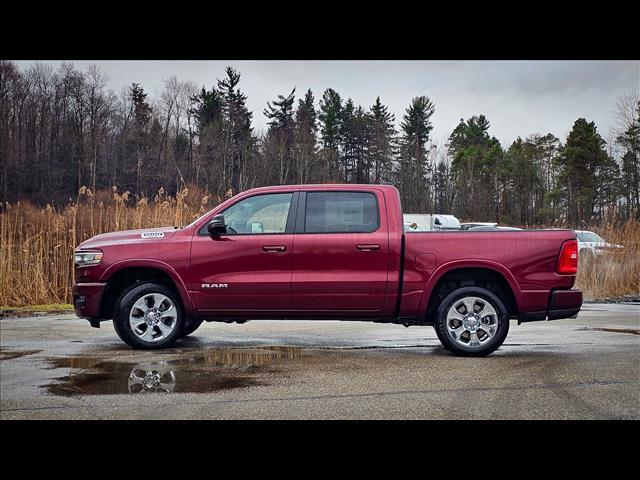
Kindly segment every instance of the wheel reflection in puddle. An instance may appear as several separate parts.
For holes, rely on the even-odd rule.
[[[132,369],[128,379],[128,389],[129,393],[151,393],[149,392],[172,393],[176,385],[176,374],[166,362],[157,362],[157,363],[146,365],[137,365]]]

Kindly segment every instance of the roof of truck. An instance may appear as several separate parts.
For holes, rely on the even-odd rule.
[[[241,193],[252,192],[256,192],[278,190],[288,189],[293,190],[331,190],[335,189],[346,190],[365,190],[374,188],[377,189],[392,189],[396,190],[396,187],[392,185],[380,184],[300,184],[298,185],[283,185],[259,187],[244,191]]]

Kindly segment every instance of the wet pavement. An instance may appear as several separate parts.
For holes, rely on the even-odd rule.
[[[171,349],[160,351],[135,351],[120,342],[109,321],[96,330],[72,314],[0,319],[0,419],[15,419],[391,419],[640,419],[640,305],[587,304],[577,319],[519,325],[512,321],[506,343],[487,358],[457,358],[442,348],[432,328],[358,322],[318,321],[255,321],[243,324],[206,323]]]

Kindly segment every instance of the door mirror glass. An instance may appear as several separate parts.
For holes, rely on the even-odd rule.
[[[210,235],[215,236],[226,233],[227,231],[225,222],[225,218],[223,214],[219,214],[214,216],[212,220],[207,224],[207,229]]]

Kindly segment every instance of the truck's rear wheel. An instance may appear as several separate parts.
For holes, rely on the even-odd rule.
[[[440,304],[434,326],[438,337],[445,348],[460,356],[484,356],[490,354],[502,345],[508,333],[509,327],[509,317],[503,302],[492,292],[483,288],[473,286],[458,289],[447,295]]]
[[[130,346],[137,349],[159,349],[169,347],[179,338],[183,328],[184,316],[181,305],[175,293],[171,289],[164,285],[153,283],[143,283],[126,290],[120,297],[115,308],[114,319],[114,325],[116,332],[121,339]]]

